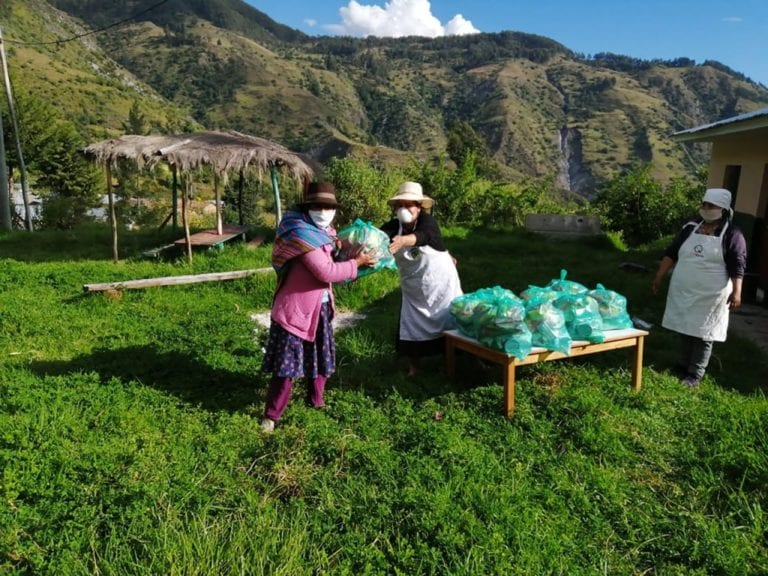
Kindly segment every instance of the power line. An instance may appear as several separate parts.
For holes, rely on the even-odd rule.
[[[7,39],[6,42],[18,45],[25,46],[59,45],[102,32],[121,25],[132,20],[136,19],[168,2],[170,0],[160,0],[159,2],[131,16],[103,27],[82,34],[59,40],[47,42],[25,42]]]

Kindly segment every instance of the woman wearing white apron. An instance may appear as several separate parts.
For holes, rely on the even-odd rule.
[[[404,182],[396,195],[388,201],[398,216],[380,227],[391,238],[390,251],[394,256],[400,274],[402,297],[398,335],[396,346],[398,352],[407,356],[409,360],[409,377],[418,373],[420,357],[441,354],[444,349],[444,339],[441,333],[452,326],[449,305],[454,298],[462,294],[458,273],[453,258],[445,248],[437,221],[427,211],[433,204],[433,199],[423,195],[422,186],[415,182]]]
[[[682,349],[679,364],[682,383],[690,387],[697,387],[706,370],[711,355],[713,342],[726,340],[730,309],[738,308],[741,304],[741,291],[746,262],[746,243],[742,232],[731,223],[731,193],[725,189],[708,189],[703,197],[700,212],[701,220],[687,223],[664,254],[653,282],[653,292],[657,293],[667,272],[674,266],[668,292],[662,326],[681,334]]]

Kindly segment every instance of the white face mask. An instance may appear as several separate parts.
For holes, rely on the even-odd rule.
[[[321,210],[309,210],[308,214],[312,221],[319,227],[324,229],[329,227],[335,217],[336,210],[330,209],[325,209]]]
[[[704,221],[710,223],[719,220],[722,216],[722,212],[723,212],[721,208],[716,208],[708,209],[702,208],[698,211],[700,215]]]
[[[414,219],[413,215],[409,209],[405,207],[402,207],[397,210],[397,217],[401,224],[408,224],[412,223]]]

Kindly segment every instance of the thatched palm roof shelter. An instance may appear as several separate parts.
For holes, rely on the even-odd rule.
[[[113,257],[117,262],[117,229],[111,183],[111,170],[121,158],[134,162],[138,168],[164,163],[170,166],[175,176],[179,172],[188,184],[190,172],[199,167],[208,166],[213,170],[216,201],[218,234],[222,234],[220,188],[232,172],[242,174],[249,170],[256,170],[260,178],[269,171],[275,198],[278,223],[282,215],[276,172],[281,171],[299,183],[314,176],[314,170],[296,153],[275,142],[234,131],[209,131],[171,135],[156,135],[152,136],[128,135],[91,144],[83,150],[86,155],[106,166],[110,211],[113,233]],[[191,259],[191,248],[186,212],[186,194],[182,194],[182,214],[184,222],[187,252]]]

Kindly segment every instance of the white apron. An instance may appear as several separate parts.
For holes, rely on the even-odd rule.
[[[672,273],[662,325],[671,330],[708,341],[726,341],[729,315],[728,298],[732,290],[732,285],[725,266],[722,242],[722,237],[728,226],[726,222],[720,236],[710,236],[698,234],[699,223],[679,249],[678,260]]]
[[[402,300],[399,333],[400,339],[408,341],[423,341],[438,338],[444,330],[448,329],[452,326],[449,306],[452,300],[463,293],[456,267],[448,251],[440,252],[428,246],[421,247],[406,247],[394,254],[401,281]]]

